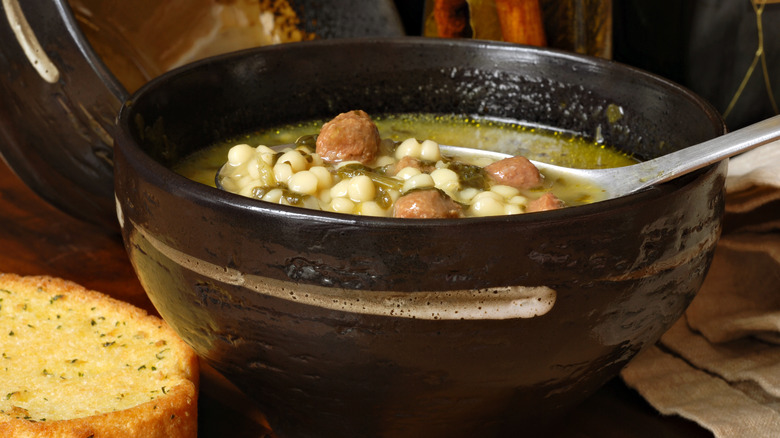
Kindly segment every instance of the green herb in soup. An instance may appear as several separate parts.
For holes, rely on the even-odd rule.
[[[573,167],[592,168],[631,165],[635,160],[615,150],[576,136],[539,130],[508,122],[426,114],[381,116],[374,119],[360,110],[344,113],[325,123],[314,121],[266,130],[220,144],[187,158],[175,169],[183,175],[206,184],[215,185],[215,176],[220,168],[220,189],[265,201],[349,214],[411,218],[448,218],[518,214],[585,204],[599,199],[599,188],[587,184],[547,179],[527,158]],[[516,156],[497,161],[477,155],[449,156],[438,147],[440,143],[510,153]],[[269,147],[281,144],[292,145],[281,152]]]

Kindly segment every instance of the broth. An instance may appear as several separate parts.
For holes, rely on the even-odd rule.
[[[396,114],[373,117],[380,135],[392,155],[397,145],[408,139],[430,140],[442,144],[497,151],[563,166],[586,168],[618,167],[636,163],[635,159],[615,149],[576,135],[526,126],[512,121],[481,119],[463,116],[424,114]],[[314,120],[265,129],[221,142],[198,152],[180,162],[173,170],[203,184],[215,186],[215,177],[219,169],[225,162],[231,149],[238,144],[270,146],[292,144],[300,138],[316,134],[326,121]],[[492,183],[484,190],[498,192],[504,197],[505,213],[496,213],[496,209],[479,212],[471,207],[473,191],[459,191],[447,192],[455,201],[462,205],[465,216],[524,213],[528,208],[528,204],[550,191],[568,206],[580,205],[599,200],[599,188],[579,182],[548,181],[543,187],[519,190],[507,190],[502,184]],[[347,213],[383,216],[392,215],[392,205],[405,190],[390,184],[397,192],[389,192],[379,187],[376,197],[367,204],[341,209],[331,205],[331,195],[320,196],[319,203],[278,190],[273,197],[265,189],[257,191],[257,187],[224,187],[230,191],[239,192],[243,195],[276,202]],[[334,186],[343,179],[352,177],[366,170],[355,171],[354,164],[351,168],[342,163],[330,168]],[[431,168],[451,167],[461,173],[463,166],[450,163],[450,158],[460,161],[469,161],[467,157],[445,157],[434,164],[430,164]],[[368,173],[381,187],[388,165],[385,161]],[[322,164],[320,157],[315,156],[316,164]],[[394,198],[388,204],[387,197]],[[280,189],[289,189],[283,184]]]

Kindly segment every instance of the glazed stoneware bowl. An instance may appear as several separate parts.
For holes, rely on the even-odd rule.
[[[591,395],[646,345],[654,342],[682,313],[703,282],[721,227],[725,162],[633,195],[581,207],[515,216],[438,220],[414,220],[343,215],[264,203],[195,183],[171,171],[170,166],[186,155],[232,135],[296,120],[326,119],[344,111],[361,108],[369,113],[436,112],[512,119],[597,136],[645,159],[724,133],[723,121],[707,103],[672,83],[619,64],[547,50],[487,42],[406,38],[311,42],[242,52],[193,64],[151,82],[124,105],[118,120],[115,183],[118,216],[129,255],[142,283],[159,312],[204,359],[258,401],[280,437],[372,436],[401,437],[512,436],[535,429]]]

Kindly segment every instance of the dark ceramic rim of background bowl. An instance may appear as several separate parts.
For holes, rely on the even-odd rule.
[[[139,141],[131,122],[134,104],[168,81],[198,69],[208,69],[209,65],[253,55],[254,53],[293,50],[297,47],[314,46],[324,47],[348,44],[368,44],[460,46],[488,47],[492,49],[525,50],[550,55],[596,68],[606,66],[616,66],[641,80],[651,81],[682,95],[696,103],[713,123],[713,131],[725,132],[725,125],[716,109],[706,101],[683,86],[646,71],[612,61],[548,48],[526,47],[502,42],[473,40],[404,37],[394,38],[335,39],[293,43],[249,49],[216,56],[182,66],[153,79],[138,90],[122,106],[117,119],[123,152],[129,160],[138,163],[137,169],[144,174],[144,179],[156,186],[169,188],[179,196],[188,198],[197,203],[246,211],[262,212],[288,218],[299,217],[307,220],[346,225],[358,223],[367,227],[440,227],[469,226],[475,223],[517,223],[542,221],[568,221],[572,218],[600,214],[607,210],[619,210],[643,201],[665,196],[682,189],[704,175],[715,170],[717,163],[665,183],[651,187],[630,195],[586,205],[530,214],[450,219],[411,220],[385,217],[375,217],[336,213],[270,203],[227,192],[196,182],[178,174],[149,155],[138,146]]]

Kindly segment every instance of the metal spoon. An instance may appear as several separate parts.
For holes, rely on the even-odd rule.
[[[778,115],[701,143],[653,159],[628,166],[602,169],[581,169],[558,166],[532,160],[533,164],[548,178],[562,179],[584,183],[594,186],[601,190],[602,195],[599,200],[611,199],[630,194],[651,186],[668,181],[709,165],[768,143],[780,138],[780,115]],[[446,154],[486,157],[498,160],[513,156],[505,153],[456,146],[440,145],[441,151]],[[280,145],[271,148],[275,150],[282,150],[296,145]],[[217,187],[221,189],[220,170],[215,177]]]
[[[587,180],[603,190],[605,200],[627,195],[648,187],[668,181],[722,160],[750,150],[780,138],[780,116],[773,117],[709,140],[656,158],[629,166],[603,169],[574,169],[533,162],[546,175],[557,175]]]

